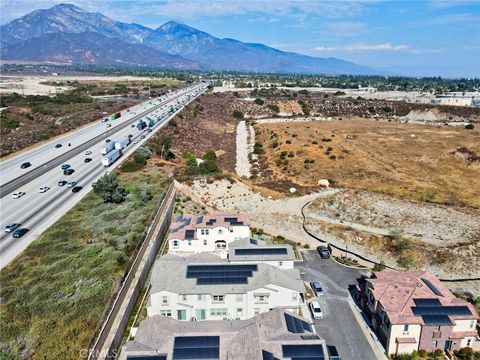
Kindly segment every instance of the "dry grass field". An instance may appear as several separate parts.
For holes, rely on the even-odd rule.
[[[261,181],[270,182],[289,181],[300,187],[315,188],[319,179],[328,179],[337,186],[364,190],[388,194],[399,198],[473,208],[476,213],[480,208],[480,197],[478,193],[480,186],[480,130],[467,130],[462,127],[432,126],[358,119],[323,121],[263,124],[259,120],[255,126],[257,142],[262,144],[265,152],[261,157]]]

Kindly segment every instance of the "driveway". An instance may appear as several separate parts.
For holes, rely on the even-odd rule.
[[[320,281],[325,295],[317,298],[325,317],[320,320],[314,320],[314,324],[318,334],[326,339],[327,343],[336,347],[342,360],[368,360],[383,359],[380,349],[373,349],[367,338],[369,331],[363,320],[359,323],[353,312],[350,303],[349,286],[355,285],[358,278],[369,274],[369,270],[360,270],[343,266],[330,259],[322,259],[316,250],[302,251],[304,261],[296,264],[296,268],[305,273],[301,278],[308,283],[314,280]]]

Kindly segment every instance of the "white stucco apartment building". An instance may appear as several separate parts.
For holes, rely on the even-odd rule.
[[[241,320],[247,319],[275,308],[282,308],[298,315],[301,306],[304,302],[304,284],[297,269],[284,269],[263,263],[253,264],[234,264],[213,254],[199,254],[186,257],[182,256],[167,255],[158,259],[154,265],[151,276],[151,288],[149,301],[147,305],[148,316],[161,315],[169,316],[178,320]]]
[[[229,244],[239,239],[250,238],[249,218],[244,215],[185,215],[178,215],[175,220],[171,225],[168,237],[169,248],[167,253],[176,255],[179,254],[185,255],[208,252],[216,254],[224,258],[227,256]]]

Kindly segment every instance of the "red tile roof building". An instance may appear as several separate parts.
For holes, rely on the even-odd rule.
[[[361,302],[363,307],[388,354],[410,353],[414,350],[423,349],[429,351],[437,349],[445,349],[454,350],[468,346],[473,346],[477,341],[480,345],[476,325],[479,317],[473,305],[462,299],[456,297],[431,273],[424,271],[415,271],[405,272],[384,270],[376,273],[374,278],[367,279],[361,287]]]

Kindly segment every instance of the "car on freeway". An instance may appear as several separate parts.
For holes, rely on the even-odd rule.
[[[63,174],[66,175],[72,175],[75,171],[75,170],[70,168],[65,170],[64,170]]]
[[[69,183],[68,181],[67,187],[72,188],[78,183],[75,181],[70,181]]]
[[[102,118],[102,122],[107,122],[108,120],[108,118],[104,118],[103,120]]]
[[[88,163],[92,161],[92,158],[85,158],[84,161],[86,163]]]
[[[316,297],[322,296],[324,295],[323,290],[320,284],[320,282],[316,281],[314,281],[310,283],[310,285]]]
[[[48,191],[49,189],[50,191],[50,187],[46,186],[41,186],[43,187],[40,187],[39,191],[40,193],[44,193]]]
[[[76,193],[82,190],[84,188],[81,186],[76,186],[72,188],[72,192],[75,193]]]
[[[133,135],[131,134],[128,135],[129,138],[133,138]]]
[[[22,191],[18,191],[20,192],[15,192],[12,194],[12,198],[15,199],[21,198],[22,196],[26,195],[26,193]]]
[[[138,142],[138,140],[136,140],[132,143],[135,144],[139,143]]]
[[[152,132],[152,129],[147,129],[147,132],[150,133]]]
[[[311,301],[309,304],[310,309],[315,320],[316,319],[323,319],[324,315],[322,311],[318,302],[316,301]]]
[[[141,139],[145,139],[145,135],[141,135]]]
[[[21,169],[25,169],[31,166],[31,163],[29,162],[26,162],[22,163],[20,167]]]
[[[19,238],[26,234],[29,230],[30,229],[24,228],[20,228],[16,230],[15,230],[12,235],[15,238]]]
[[[65,170],[70,168],[72,166],[69,164],[62,164],[61,167],[62,170]]]
[[[135,124],[132,124],[131,127],[134,128],[135,128]]]
[[[65,180],[62,180],[58,181],[58,186],[65,186],[68,182]]]
[[[105,142],[108,143],[112,141],[110,139],[106,139]]]
[[[57,149],[62,147],[62,144],[57,144],[56,143],[55,148],[57,148]]]
[[[84,155],[85,154],[87,156],[92,154],[92,151],[89,150],[85,151]]]
[[[21,226],[21,224],[19,223],[14,223],[6,225],[5,229],[3,230],[6,232],[12,232]]]
[[[112,125],[111,124],[107,124],[106,127],[106,128],[110,128]]]

